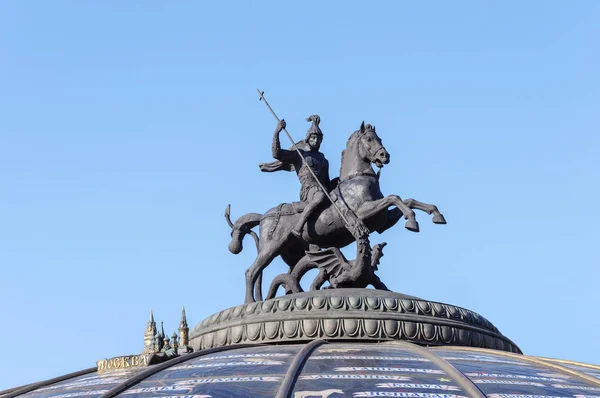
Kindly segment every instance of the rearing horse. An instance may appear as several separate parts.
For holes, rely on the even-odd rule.
[[[352,234],[347,230],[340,213],[353,214],[362,220],[369,230],[381,233],[396,224],[403,215],[406,220],[405,228],[417,233],[419,229],[413,209],[417,209],[433,215],[433,223],[446,224],[445,219],[436,206],[420,202],[413,199],[402,200],[397,194],[384,197],[380,190],[379,177],[374,171],[371,164],[381,167],[389,163],[390,157],[374,127],[363,122],[358,130],[351,135],[343,152],[338,186],[330,194],[339,209],[335,209],[331,204],[316,211],[314,216],[306,223],[301,240],[289,233],[295,225],[303,208],[303,203],[282,204],[269,210],[265,214],[249,213],[239,218],[233,225],[229,250],[236,255],[242,250],[242,239],[254,227],[260,224],[259,231],[260,236],[257,257],[246,273],[246,291],[245,302],[255,302],[254,290],[257,279],[278,254],[292,269],[303,256],[311,243],[323,247],[344,247],[354,241]],[[257,298],[262,301],[262,292],[257,291]]]

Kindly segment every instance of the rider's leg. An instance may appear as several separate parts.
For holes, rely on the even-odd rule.
[[[326,198],[325,194],[321,190],[317,190],[313,195],[303,212],[301,217],[294,228],[291,233],[297,237],[302,237],[302,229],[309,218],[320,205],[325,202]]]

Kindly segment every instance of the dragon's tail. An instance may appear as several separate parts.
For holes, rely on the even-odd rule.
[[[310,256],[303,256],[293,268],[290,272],[291,275],[299,281],[300,281],[305,274],[307,272],[318,267],[316,263],[312,262]]]
[[[279,286],[284,285],[286,289],[286,294],[293,293],[298,293],[303,291],[299,283],[297,278],[290,274],[280,274],[275,277],[272,282],[266,297],[266,299],[270,299],[274,297],[276,293]]]
[[[225,216],[226,220],[232,229],[231,235],[232,239],[228,247],[233,254],[239,254],[243,248],[242,241],[245,235],[250,234],[254,239],[258,251],[259,243],[259,239],[256,233],[250,229],[260,224],[261,214],[255,213],[249,213],[242,216],[232,223],[230,217],[230,205],[228,205],[225,211]]]

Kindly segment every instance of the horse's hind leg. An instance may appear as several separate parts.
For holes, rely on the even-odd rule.
[[[261,272],[260,271],[257,278],[257,282],[255,284],[255,296],[257,301],[263,301],[262,289],[262,285],[263,273]]]
[[[430,215],[433,213],[432,221],[437,224],[446,224],[446,221],[443,215],[438,210],[437,206],[421,202],[411,198],[403,201],[404,203],[412,209],[417,209],[425,212]]]
[[[258,256],[250,267],[246,271],[246,292],[245,303],[250,303],[255,301],[253,293],[256,281],[261,273],[271,262],[275,258],[277,254],[277,250],[265,250],[269,248],[267,247],[259,252]]]

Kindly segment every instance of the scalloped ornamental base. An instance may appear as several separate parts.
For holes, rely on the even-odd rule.
[[[404,340],[421,345],[437,346],[446,345],[486,348],[518,353],[522,353],[518,346],[500,333],[496,327],[482,316],[472,311],[448,304],[433,302],[397,293],[370,289],[331,289],[288,295],[260,302],[246,304],[224,310],[205,319],[192,330],[189,344],[196,350],[222,346],[252,343],[264,344],[306,342],[317,339],[356,341],[373,341]]]

